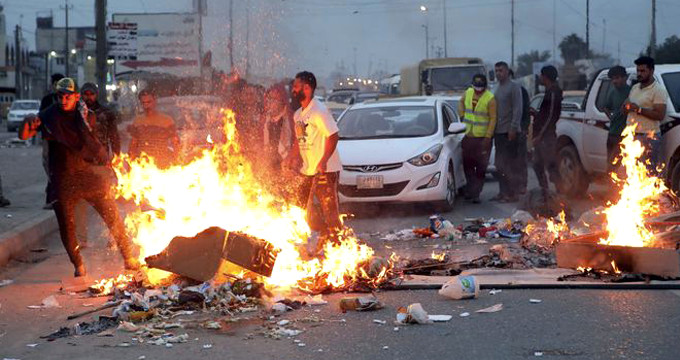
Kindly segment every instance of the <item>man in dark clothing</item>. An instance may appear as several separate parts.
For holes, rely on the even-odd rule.
[[[118,114],[111,109],[101,104],[98,100],[98,88],[96,84],[92,83],[85,83],[81,88],[81,94],[83,99],[89,110],[92,110],[96,116],[96,125],[94,129],[96,135],[101,144],[105,147],[109,156],[118,155],[121,149],[119,133],[117,128],[118,122]]]
[[[549,187],[548,176],[546,176],[546,169],[552,182],[556,181],[558,176],[556,160],[556,124],[559,119],[561,113],[562,91],[557,82],[558,74],[557,70],[554,66],[548,65],[541,68],[540,79],[541,83],[545,88],[545,92],[544,99],[537,114],[536,114],[533,126],[533,143],[534,147],[533,158],[533,167],[537,177],[545,199],[549,198]]]
[[[530,109],[530,97],[528,92],[525,87],[519,84],[522,94],[522,116],[520,125],[521,129],[521,132],[518,137],[518,155],[516,164],[517,166],[516,172],[517,176],[518,195],[522,195],[526,194],[528,182],[528,145],[527,140],[528,142],[529,127],[531,122]],[[514,72],[510,68],[510,75],[511,79],[514,79]]]
[[[86,272],[76,234],[74,211],[76,203],[82,200],[88,201],[102,217],[116,241],[124,258],[126,269],[135,269],[139,267],[139,263],[133,255],[131,243],[111,193],[111,189],[107,174],[110,169],[107,165],[110,160],[104,148],[99,142],[92,130],[96,125],[96,118],[93,112],[82,108],[79,104],[80,97],[74,81],[68,77],[57,82],[57,102],[35,116],[25,120],[19,132],[19,137],[25,141],[40,132],[47,141],[49,149],[49,166],[54,198],[47,199],[53,202],[62,242],[75,269],[74,276],[84,276]]]
[[[623,110],[625,103],[628,98],[631,88],[626,82],[627,78],[626,68],[620,66],[614,66],[608,72],[608,76],[612,82],[607,95],[604,106],[604,112],[610,121],[609,132],[607,140],[608,170],[611,171],[615,170],[615,164],[619,161],[620,149],[621,135],[626,125],[627,117]]]
[[[45,190],[46,196],[46,200],[45,204],[44,209],[48,210],[52,210],[52,203],[48,199],[53,197],[55,195],[51,193],[52,189],[50,179],[50,171],[48,165],[48,156],[49,158],[47,142],[43,141],[42,144],[42,162],[45,172],[48,176],[48,182]],[[56,73],[51,76],[52,92],[46,95],[42,98],[39,110],[41,112],[46,109],[53,104],[57,102],[56,84],[60,80],[64,78],[64,74]]]

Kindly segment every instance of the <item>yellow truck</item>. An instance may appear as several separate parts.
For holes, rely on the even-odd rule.
[[[483,74],[488,75],[486,68],[481,58],[463,57],[451,58],[425,59],[417,64],[402,68],[401,73],[400,95],[405,96],[427,95],[430,88],[433,95],[447,95],[460,94],[470,85],[472,78],[475,74]]]

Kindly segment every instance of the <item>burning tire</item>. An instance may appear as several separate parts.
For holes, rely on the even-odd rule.
[[[558,151],[557,168],[559,175],[556,184],[557,191],[562,194],[570,196],[578,196],[582,195],[587,191],[589,184],[589,180],[580,160],[577,150],[573,145],[568,145],[561,147]]]

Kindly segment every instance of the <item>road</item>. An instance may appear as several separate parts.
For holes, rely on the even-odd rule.
[[[203,358],[254,359],[532,359],[540,357],[550,359],[677,359],[679,347],[677,340],[680,329],[680,291],[526,290],[506,290],[493,296],[484,290],[478,299],[463,301],[443,299],[435,290],[412,291],[384,291],[376,294],[386,307],[378,311],[340,313],[338,299],[351,294],[333,294],[323,296],[330,304],[292,311],[273,320],[289,319],[305,332],[296,337],[303,346],[291,339],[273,340],[261,336],[263,326],[271,322],[261,313],[240,314],[242,320],[229,324],[219,331],[192,328],[173,330],[176,334],[188,333],[190,341],[169,348],[137,343],[129,333],[115,332],[113,337],[81,336],[47,342],[38,337],[79,321],[91,321],[91,317],[66,322],[66,315],[89,309],[83,305],[104,303],[104,298],[89,298],[59,293],[60,280],[72,276],[72,270],[56,233],[46,241],[46,251],[29,254],[0,271],[0,279],[13,279],[13,284],[0,288],[0,358],[29,359],[141,359],[198,359]],[[348,222],[358,233],[367,234],[427,225],[430,211],[426,206],[390,206],[355,206],[356,217]],[[113,276],[122,270],[122,262],[118,254],[105,249],[106,235],[98,218],[92,218],[90,227],[91,247],[84,251],[91,276],[95,278]],[[398,307],[420,302],[430,314],[450,314],[454,319],[444,323],[402,326],[395,332],[393,322]],[[457,223],[468,217],[508,217],[515,205],[487,202],[475,206],[460,200],[454,211],[442,215]],[[433,240],[420,240],[386,243],[372,239],[371,243],[379,251],[396,251],[403,255],[426,255],[437,242]],[[591,199],[575,201],[572,206],[577,209],[586,209],[602,201],[604,189],[594,186]],[[27,305],[38,305],[48,295],[55,295],[61,308],[27,309]],[[481,314],[474,311],[499,303],[503,303],[503,310],[495,313]],[[497,192],[497,183],[490,182],[481,198],[488,199]],[[531,298],[543,300],[538,304],[529,303]],[[459,317],[462,312],[472,313],[469,317]],[[29,157],[39,162],[37,152]],[[130,343],[130,347],[116,347],[122,343]],[[386,324],[378,324],[372,320],[385,320]],[[14,149],[0,149],[3,154]],[[321,322],[309,322],[316,317]]]

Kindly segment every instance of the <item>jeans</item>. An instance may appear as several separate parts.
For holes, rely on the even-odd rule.
[[[339,179],[339,172],[331,172],[329,173],[324,173],[313,176],[305,176],[300,189],[300,200],[301,206],[307,210],[307,221],[311,229],[320,232],[322,236],[333,238],[342,227],[342,223],[340,219],[337,187]],[[318,202],[318,206],[314,203],[315,198]]]
[[[556,139],[554,134],[552,135],[545,134],[539,143],[535,145],[533,153],[533,168],[541,188],[544,192],[548,192],[549,188],[549,178],[553,183],[559,177],[556,160],[556,155],[555,151]]]
[[[507,132],[503,134],[497,134],[494,136],[495,150],[496,152],[495,163],[498,175],[499,187],[501,196],[514,198],[519,195],[522,184],[522,172],[526,173],[527,169],[526,164],[526,155],[520,156],[522,136],[519,133],[515,140],[509,140]]]

